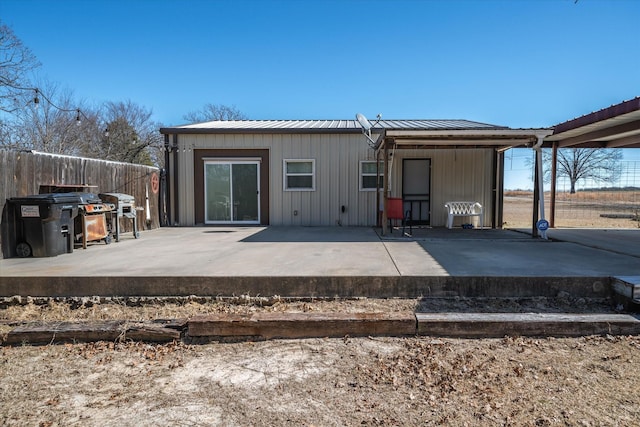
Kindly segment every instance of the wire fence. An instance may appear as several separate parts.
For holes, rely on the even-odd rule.
[[[555,227],[562,227],[627,228],[640,228],[640,160],[621,161],[621,175],[617,181],[606,186],[593,180],[581,180],[576,183],[576,193],[570,194],[571,184],[567,178],[558,179],[556,189]],[[507,192],[505,194],[505,225],[510,226],[527,226],[531,225],[532,194],[528,195],[524,192]],[[550,202],[548,190],[545,194],[546,217],[549,217]]]
[[[616,181],[609,184],[604,184],[601,182],[590,179],[579,180],[576,184],[576,191],[582,191],[598,189],[599,190],[603,189],[622,190],[627,189],[640,188],[640,161],[630,160],[620,162],[621,169],[621,173],[619,177]],[[557,181],[556,190],[558,192],[569,192],[571,187],[570,180],[566,177],[558,177]]]

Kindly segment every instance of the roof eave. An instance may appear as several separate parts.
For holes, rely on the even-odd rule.
[[[191,128],[169,127],[167,128],[160,128],[160,134],[346,134],[354,134],[361,133],[361,129],[355,128]]]
[[[640,97],[636,97],[634,98],[588,114],[563,122],[554,126],[554,134],[558,134],[588,125],[603,121],[629,113],[640,110]]]
[[[439,147],[484,148],[496,148],[502,150],[513,147],[531,146],[539,140],[551,134],[554,130],[545,128],[535,129],[516,129],[502,128],[500,129],[469,129],[447,130],[433,130],[417,131],[413,130],[387,131],[386,138],[392,139],[397,146],[412,147]],[[374,148],[379,149],[384,141],[380,141]]]

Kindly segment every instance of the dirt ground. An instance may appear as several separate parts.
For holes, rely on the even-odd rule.
[[[608,337],[563,338],[445,339],[429,337],[393,338],[386,337],[286,340],[189,345],[179,342],[163,345],[124,341],[36,346],[0,346],[0,424],[10,426],[32,425],[37,426],[251,426],[457,425],[466,426],[591,426],[602,425],[637,426],[640,418],[640,337]],[[75,299],[64,301],[6,300],[0,306],[0,319],[5,325],[29,321],[85,320],[175,318],[213,312],[292,311],[393,311],[478,310],[480,305],[491,311],[562,311],[579,303],[584,311],[611,310],[606,301],[578,301],[565,294],[552,299],[504,300],[499,301],[370,299],[315,301],[288,301],[277,298],[240,298],[221,302],[197,298],[157,301],[138,299],[99,301],[92,299]]]
[[[488,426],[637,426],[640,419],[640,337],[594,337],[563,339],[532,339],[514,338],[473,340],[420,338],[347,338],[339,339],[316,339],[186,345],[179,343],[160,345],[129,342],[6,347],[0,347],[0,424],[8,426],[159,426],[295,426],[430,425]]]

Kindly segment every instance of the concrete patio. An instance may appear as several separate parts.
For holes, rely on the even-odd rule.
[[[402,236],[399,229],[383,237],[373,228],[309,227],[195,227],[191,228],[164,228],[142,232],[140,240],[126,234],[119,243],[97,243],[71,253],[48,258],[15,258],[0,260],[0,296],[23,295],[75,296],[86,295],[239,295],[324,296],[413,297],[424,295],[477,295],[483,292],[498,295],[540,292],[556,293],[561,285],[592,291],[606,286],[609,279],[617,276],[640,277],[640,230],[550,230],[551,240],[532,239],[530,235],[515,230],[414,229],[411,237]]]

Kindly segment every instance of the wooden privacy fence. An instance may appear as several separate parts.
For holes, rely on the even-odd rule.
[[[8,249],[6,245],[6,226],[8,205],[7,200],[13,197],[22,197],[39,193],[40,185],[89,185],[97,187],[91,189],[93,193],[125,193],[135,197],[136,206],[145,209],[138,211],[138,226],[141,230],[158,228],[160,223],[159,210],[161,190],[159,169],[155,167],[94,159],[60,155],[31,151],[20,151],[0,150],[0,201],[3,207],[2,218],[2,233],[0,233],[0,241],[4,256],[8,256]],[[131,223],[123,223],[126,230],[131,230]],[[147,197],[149,210],[145,210]]]

